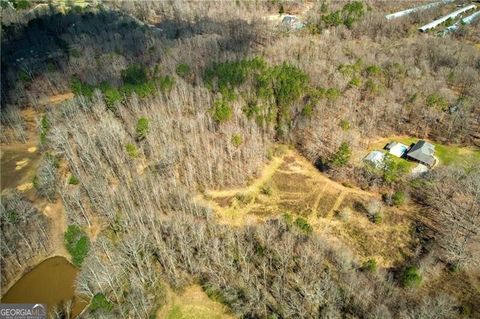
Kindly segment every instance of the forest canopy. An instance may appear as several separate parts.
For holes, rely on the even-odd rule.
[[[385,15],[404,7],[403,3],[362,1],[334,2],[244,1],[204,2],[104,1],[94,5],[2,1],[2,103],[0,139],[8,157],[18,151],[22,158],[8,162],[2,155],[2,167],[12,187],[3,188],[0,216],[2,223],[2,283],[9,283],[32,262],[62,251],[79,271],[75,289],[87,301],[82,318],[151,318],[170,306],[168,300],[195,284],[212,300],[223,305],[231,315],[241,318],[461,318],[478,316],[478,281],[480,221],[480,134],[480,55],[476,45],[478,24],[461,26],[458,33],[438,37],[433,33],[419,34],[414,26],[453,9],[456,4],[447,4],[387,22]],[[411,145],[423,139],[435,146],[435,165],[423,168],[405,155],[397,157],[383,149],[390,140]],[[366,164],[364,158],[373,149],[383,154],[382,165]],[[286,14],[298,18],[302,27],[290,28],[282,21]],[[23,175],[29,167],[34,166],[32,175]]]

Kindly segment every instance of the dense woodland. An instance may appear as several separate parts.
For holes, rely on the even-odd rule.
[[[401,134],[465,145],[479,145],[480,65],[478,22],[446,37],[416,34],[415,24],[439,15],[434,9],[388,23],[382,17],[396,5],[382,2],[318,2],[304,15],[308,26],[299,32],[286,32],[270,26],[263,16],[301,8],[303,4],[284,2],[105,2],[95,8],[74,8],[63,14],[48,6],[35,14],[6,7],[2,12],[2,143],[25,141],[27,134],[19,109],[30,105],[43,114],[37,124],[43,157],[34,182],[38,196],[51,201],[62,200],[69,226],[65,239],[74,264],[81,268],[76,290],[101,306],[87,308],[84,318],[151,318],[164,302],[165,284],[177,290],[198,282],[211,298],[227,305],[233,315],[244,318],[459,318],[478,316],[478,295],[467,277],[478,276],[480,227],[480,163],[464,167],[440,167],[416,179],[403,174],[393,163],[388,172],[380,173],[349,163],[350,152],[365,147],[369,138]],[[275,153],[275,143],[291,144],[329,177],[362,188],[391,193],[402,189],[420,209],[414,236],[422,239],[413,260],[388,270],[361,264],[349,248],[298,228],[282,216],[273,216],[267,223],[246,227],[219,225],[213,212],[194,201],[194,196],[208,189],[245,185]],[[2,194],[2,280],[8,279],[20,263],[48,248],[47,220],[16,192]],[[417,288],[421,272],[435,263],[464,274],[465,299],[445,291]],[[76,97],[56,107],[39,107],[37,102],[46,96],[72,91]],[[97,223],[103,229],[95,239],[89,239],[84,230]],[[33,224],[42,226],[30,232]]]

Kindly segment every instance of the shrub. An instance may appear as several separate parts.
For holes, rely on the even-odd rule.
[[[361,82],[360,78],[356,77],[352,78],[349,82],[348,85],[352,87],[360,87],[361,83]]]
[[[364,12],[363,2],[359,1],[353,1],[344,5],[343,9],[342,10],[344,17],[344,24],[349,28],[351,27],[353,23],[363,16]]]
[[[12,3],[13,7],[18,10],[22,10],[30,8],[32,4],[27,0],[13,0]]]
[[[133,85],[137,85],[145,83],[148,81],[147,75],[147,71],[145,67],[137,64],[136,64],[126,67],[128,68],[122,71],[122,76],[124,83]]]
[[[248,76],[252,74],[255,71],[260,71],[266,69],[266,62],[261,58],[256,57],[252,59],[246,59],[238,61],[229,61],[213,65],[205,70],[203,77],[206,85],[211,89],[217,91],[224,92],[229,89],[232,89],[244,83]]]
[[[377,212],[372,215],[372,221],[376,224],[380,224],[383,220],[383,214],[381,212]]]
[[[353,66],[349,64],[342,64],[337,68],[340,73],[345,76],[350,76],[354,75],[354,71],[355,71]]]
[[[178,75],[183,78],[187,77],[190,73],[190,68],[188,64],[181,63],[183,64],[177,64],[176,71],[177,75]]]
[[[334,166],[343,166],[347,164],[350,158],[351,154],[350,148],[348,144],[349,143],[343,142],[340,146],[338,150],[332,157],[330,161],[330,163]]]
[[[393,183],[399,179],[408,172],[409,168],[407,161],[396,161],[391,155],[387,154],[384,159],[382,167],[382,176],[383,180],[387,183]]]
[[[237,193],[235,196],[235,197],[240,203],[245,204],[249,203],[253,198],[250,194],[246,193]]]
[[[77,185],[79,184],[79,180],[76,176],[72,175],[70,175],[68,181],[69,184],[73,185]]]
[[[463,318],[471,318],[473,310],[472,311],[472,306],[467,304],[466,304],[459,306],[459,312],[462,317],[463,315]],[[462,19],[461,21],[462,25],[465,24],[464,20]]]
[[[342,129],[342,130],[346,131],[350,129],[350,123],[346,120],[341,120],[340,122],[340,126]]]
[[[377,270],[377,264],[376,260],[372,258],[373,259],[369,259],[364,265],[364,269],[365,269],[370,272],[376,272]]]
[[[32,80],[31,76],[26,71],[21,70],[18,74],[18,79],[22,82],[26,83],[30,83]]]
[[[307,88],[308,82],[308,77],[302,70],[288,63],[283,63],[282,65],[274,67],[272,71],[272,79],[274,80],[273,89],[273,93],[277,102],[277,105],[281,107],[286,106],[298,99],[304,92]]]
[[[453,273],[457,273],[461,271],[462,267],[461,267],[460,263],[456,262],[449,262],[447,266],[449,270]]]
[[[302,231],[308,234],[312,232],[313,230],[312,226],[307,222],[307,220],[301,217],[297,217],[294,222],[294,225]]]
[[[270,196],[273,194],[273,190],[272,186],[268,184],[263,184],[265,185],[262,185],[260,189],[261,193],[265,195]]]
[[[138,151],[135,145],[131,143],[127,143],[129,144],[126,144],[126,150],[129,156],[133,158],[139,157],[138,156]]]
[[[218,100],[216,100],[212,109],[211,108],[212,115],[215,121],[222,123],[228,121],[233,115],[233,111],[231,107],[222,99]]]
[[[147,118],[143,117],[142,117],[137,120],[136,130],[137,138],[140,139],[144,139],[149,131],[149,121]]]
[[[383,219],[382,206],[381,202],[380,202],[376,200],[371,200],[368,204],[366,208],[370,219],[373,223],[377,224],[381,223]]]
[[[84,231],[77,225],[69,225],[64,235],[64,240],[66,248],[72,257],[72,262],[75,266],[80,267],[83,261],[87,255],[90,247],[90,242],[88,237]]]
[[[302,115],[308,118],[312,118],[311,117],[313,113],[313,104],[311,103],[307,104],[302,110]]]
[[[252,119],[254,116],[258,116],[261,110],[259,106],[258,105],[253,103],[248,103],[242,110],[243,112],[248,119]]]
[[[429,107],[435,107],[439,109],[444,111],[447,110],[448,106],[448,101],[443,97],[437,93],[433,93],[429,95],[428,95],[426,99],[426,105]]]
[[[339,90],[335,88],[328,88],[325,92],[325,97],[329,100],[336,100],[341,94]]]
[[[103,85],[105,86],[102,87],[102,91],[104,95],[106,104],[108,109],[112,111],[116,111],[114,105],[118,102],[122,100],[122,97],[118,89],[113,87]]]
[[[392,196],[392,201],[395,206],[401,206],[405,201],[405,193],[402,191],[396,191]]]
[[[83,83],[77,78],[72,78],[70,86],[72,91],[75,95],[82,95],[90,99],[93,95],[94,87],[88,84],[84,83]]]
[[[95,311],[99,309],[101,310],[110,311],[112,310],[113,306],[109,300],[107,299],[103,293],[99,293],[95,294],[91,301],[90,306],[90,310]]]
[[[231,142],[235,147],[239,147],[243,142],[243,139],[241,135],[239,134],[233,134],[231,138]]]
[[[348,3],[340,10],[335,11],[327,15],[322,15],[322,20],[327,27],[336,26],[343,24],[350,29],[357,20],[363,16],[364,12],[363,3],[359,1],[354,1]]]
[[[160,87],[161,91],[166,92],[168,92],[167,93],[171,91],[175,83],[174,79],[171,77],[167,75],[163,77],[161,77],[158,79],[158,83]]]
[[[40,121],[40,143],[43,144],[46,142],[46,137],[48,132],[50,128],[50,123],[46,115],[43,115]]]
[[[403,276],[403,285],[410,288],[413,287],[419,287],[422,281],[422,277],[419,273],[418,267],[414,266],[410,266],[405,269]]]
[[[153,94],[155,91],[155,85],[153,81],[148,81],[148,82],[141,84],[134,85],[132,84],[126,84],[121,87],[119,89],[121,93],[128,96],[133,95],[131,94],[135,92],[140,98],[144,98],[148,96]]]
[[[341,13],[340,11],[336,11],[324,16],[323,14],[322,19],[322,20],[326,26],[327,27],[337,26],[341,24],[342,22]]]
[[[293,218],[291,214],[287,212],[283,214],[282,213],[282,218],[285,223],[289,226],[292,226],[293,224]]]
[[[379,75],[382,71],[382,70],[379,66],[375,65],[371,65],[367,67],[366,66],[365,72],[367,76],[372,76]]]
[[[372,79],[368,79],[365,83],[365,90],[370,93],[372,94],[376,94],[380,92],[381,88],[380,88],[379,84],[378,84],[374,81]]]

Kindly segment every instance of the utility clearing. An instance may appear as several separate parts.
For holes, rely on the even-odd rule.
[[[245,188],[218,190],[208,190],[196,199],[214,210],[220,222],[239,227],[263,222],[273,217],[280,217],[286,214],[305,219],[312,227],[315,232],[334,241],[339,241],[354,251],[361,260],[376,259],[378,263],[385,267],[391,267],[400,263],[413,253],[411,249],[414,239],[411,233],[413,221],[411,217],[415,207],[396,208],[382,206],[381,211],[382,220],[373,220],[368,208],[373,203],[381,203],[381,194],[345,186],[328,178],[295,150],[288,149],[273,157],[263,170],[260,176]]]

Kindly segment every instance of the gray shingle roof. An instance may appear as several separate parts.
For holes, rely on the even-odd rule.
[[[408,151],[407,156],[420,162],[428,164],[429,166],[433,165],[435,161],[434,154],[434,145],[431,144],[423,140],[421,140],[418,142]]]

